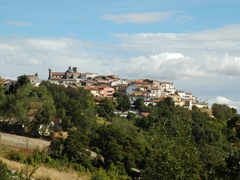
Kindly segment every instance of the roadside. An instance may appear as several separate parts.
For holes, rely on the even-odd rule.
[[[50,146],[50,141],[43,140],[39,139],[22,136],[11,134],[0,132],[0,143],[1,145],[5,145],[9,147],[11,147],[15,149],[27,149],[32,150],[37,149],[42,150],[48,148],[49,144]]]

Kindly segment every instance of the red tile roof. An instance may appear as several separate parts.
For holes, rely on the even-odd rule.
[[[50,73],[56,75],[57,74],[61,75],[65,75],[65,72],[52,72]]]
[[[146,117],[151,113],[146,112],[142,112],[141,115]]]

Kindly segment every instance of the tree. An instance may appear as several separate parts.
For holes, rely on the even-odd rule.
[[[51,141],[51,143],[49,147],[49,152],[50,156],[54,157],[55,158],[61,158],[63,154],[64,144],[64,139],[59,137],[54,139]]]
[[[95,108],[91,108],[91,107],[87,109],[79,116],[77,123],[76,121],[76,127],[83,133],[89,135],[91,134],[96,124],[96,113]]]
[[[61,122],[61,126],[64,131],[67,131],[71,126],[72,128],[71,121],[71,116],[67,116],[66,111],[66,109],[64,108],[59,108],[56,113],[56,116],[62,120]]]
[[[149,147],[147,152],[148,156],[146,160],[146,167],[142,173],[143,179],[150,180],[161,180],[176,179],[174,180],[186,179],[193,180],[198,179],[198,170],[199,153],[193,142],[191,142],[191,128],[183,122],[179,120],[165,120],[161,123],[157,124],[151,128],[149,139]]]
[[[37,99],[35,97],[31,96],[32,91],[34,90],[34,86],[32,84],[28,83],[26,83],[18,88],[16,91],[15,95],[13,94],[8,96],[9,98],[8,100],[10,108],[12,111],[14,118],[23,123],[29,120],[29,114],[28,114],[31,108],[31,102],[36,102]]]
[[[0,84],[0,112],[2,108],[6,105],[7,101],[7,97],[3,88],[2,89]]]
[[[136,109],[142,110],[145,105],[144,104],[144,99],[142,98],[138,98],[140,99],[136,99],[133,104]]]
[[[63,150],[64,152],[68,157],[71,162],[82,164],[84,167],[92,169],[91,163],[89,158],[90,154],[91,154],[89,150],[88,151],[89,138],[78,130],[73,130],[69,132],[68,136],[65,140],[64,144],[64,148]]]
[[[234,130],[232,131],[236,133],[234,133],[236,137],[240,138],[240,115],[236,115],[233,117],[228,121],[227,122],[227,127],[232,130]]]
[[[0,86],[2,86],[3,82],[2,78],[0,76]]]
[[[224,178],[228,180],[235,179],[240,179],[240,152],[239,150],[235,150],[234,152],[233,150],[225,160],[226,164],[226,176],[228,177]]]
[[[229,153],[228,157],[225,158],[225,164],[220,164],[217,166],[212,168],[210,171],[208,179],[211,179],[216,180],[214,179],[223,180],[231,180],[240,179],[240,151],[238,150],[234,150]]]
[[[123,112],[129,110],[131,108],[131,104],[128,96],[127,95],[120,92],[115,92],[114,95],[115,98],[116,96],[117,102],[118,104],[117,109],[122,111]]]
[[[233,116],[233,113],[235,113],[234,109],[231,109],[228,105],[224,104],[220,104],[214,103],[211,108],[212,110],[212,112],[215,118],[218,118],[216,119],[226,121]]]
[[[30,80],[29,79],[26,75],[22,75],[24,76],[21,76],[18,78],[16,83],[13,82],[11,86],[9,88],[9,92],[13,94],[15,94],[17,90],[18,89],[22,86],[23,86],[29,83],[30,85]]]
[[[170,97],[166,97],[168,98],[165,98],[163,102],[167,104],[169,106],[174,106],[174,103],[172,98]]]
[[[99,100],[99,104],[100,102],[99,106],[98,111],[99,116],[107,118],[109,120],[110,117],[114,116],[114,110],[116,109],[116,105],[113,102],[113,100],[107,98],[103,98]]]
[[[145,148],[144,144],[140,143],[136,137],[136,130],[133,134],[134,129],[130,123],[125,122],[125,126],[120,125],[120,122],[116,127],[115,123],[108,125],[104,125],[100,127],[96,130],[96,134],[91,138],[91,147],[94,147],[100,151],[100,153],[104,158],[104,164],[103,166],[107,169],[113,164],[120,169],[122,169],[122,173],[126,172],[124,171],[130,172],[131,168],[136,167],[142,167],[143,162],[145,154]]]

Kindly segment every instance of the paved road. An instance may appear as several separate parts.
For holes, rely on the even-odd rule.
[[[5,133],[0,132],[0,145],[6,145],[14,148],[21,149],[30,149],[32,150],[37,149],[42,150],[46,148],[50,145],[50,141],[49,141],[33,138],[21,136]]]

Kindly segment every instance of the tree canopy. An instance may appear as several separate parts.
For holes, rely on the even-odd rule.
[[[65,138],[54,138],[51,143],[48,155],[53,159],[76,169],[86,169],[94,174],[93,179],[104,177],[109,178],[114,176],[120,179],[134,179],[138,178],[147,179],[200,179],[204,180],[215,179],[239,179],[239,173],[240,123],[240,116],[235,109],[230,107],[225,104],[213,104],[211,108],[200,109],[193,105],[192,110],[182,107],[174,105],[173,99],[169,97],[162,100],[155,106],[145,106],[143,99],[137,99],[133,105],[140,112],[148,112],[143,116],[137,113],[129,112],[127,117],[121,117],[114,114],[114,110],[128,111],[131,107],[128,96],[119,92],[115,93],[113,98],[101,98],[95,99],[90,92],[82,88],[65,87],[47,82],[42,82],[39,87],[34,87],[24,76],[18,79],[18,82],[8,89],[4,87],[0,86],[0,127],[2,131],[15,132],[15,127],[34,129],[38,129],[41,124],[49,124],[52,119],[59,119],[59,130],[64,130],[69,135]],[[6,173],[4,166],[1,166]],[[28,136],[32,133],[26,133]],[[90,156],[91,153],[96,156]]]

